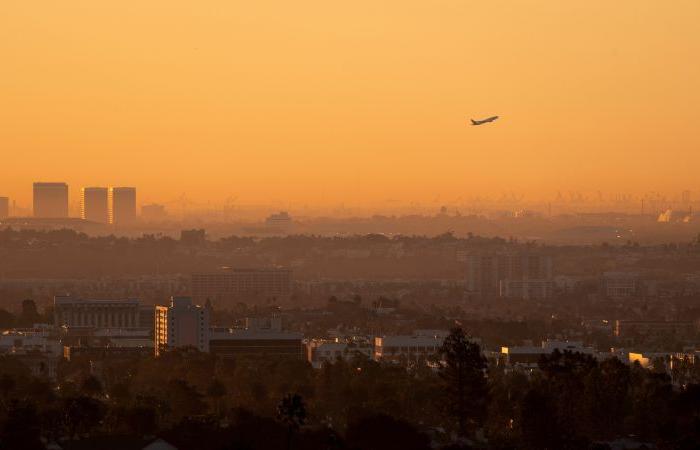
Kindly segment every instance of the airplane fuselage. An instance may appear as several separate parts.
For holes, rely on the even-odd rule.
[[[475,120],[471,119],[472,126],[473,125],[481,125],[487,123],[492,122],[499,118],[499,116],[492,116],[482,120]]]

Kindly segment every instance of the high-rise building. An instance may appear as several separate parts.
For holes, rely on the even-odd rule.
[[[86,187],[81,189],[81,218],[90,221],[100,223],[109,223],[109,214],[108,189],[104,187]]]
[[[0,197],[0,220],[9,217],[9,198],[7,197]]]
[[[134,223],[136,219],[136,189],[133,187],[113,187],[109,189],[110,205],[110,223],[117,225],[126,225]]]
[[[64,218],[68,217],[68,184],[61,182],[35,182],[33,185],[33,213],[34,217],[43,218]]]
[[[263,297],[281,297],[289,295],[292,289],[292,271],[288,269],[274,268],[267,269],[224,269],[216,272],[204,273],[196,273],[192,275],[192,289],[193,297],[198,301],[204,301],[208,300],[220,302],[228,302],[243,299],[251,299]]]
[[[691,203],[691,191],[688,190],[684,190],[681,194],[681,199],[683,204],[686,205],[687,205]]]
[[[613,272],[604,272],[601,281],[602,294],[606,297],[612,299],[620,299],[632,297],[641,293],[642,292],[639,274],[635,272]]]
[[[183,347],[193,347],[203,352],[208,352],[209,348],[210,328],[209,330],[210,313],[209,308],[193,304],[191,297],[171,297],[170,306],[156,306],[155,313],[155,324],[154,343],[156,357],[162,352],[172,348]]]
[[[466,283],[467,287],[467,295],[474,298],[505,297],[540,298],[549,296],[551,291],[552,269],[551,256],[527,252],[509,252],[497,253],[477,253],[468,255],[466,259],[467,265]]]

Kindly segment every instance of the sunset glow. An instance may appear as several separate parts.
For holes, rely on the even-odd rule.
[[[74,202],[82,185],[138,185],[141,201],[166,201],[185,193],[193,199],[220,202],[235,194],[242,202],[293,202],[311,204],[430,201],[514,191],[536,198],[552,198],[560,188],[642,193],[651,190],[670,192],[695,188],[700,138],[694,127],[700,102],[700,2],[680,0],[662,9],[656,1],[578,2],[546,1],[311,1],[201,2],[152,0],[147,2],[87,1],[56,2],[7,0],[0,6],[0,99],[0,147],[3,151],[2,193],[28,206],[32,181],[67,181]],[[500,115],[500,120],[486,127],[468,127],[469,119]]]

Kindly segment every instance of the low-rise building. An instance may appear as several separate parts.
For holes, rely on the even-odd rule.
[[[687,338],[693,336],[696,332],[696,324],[690,321],[671,321],[649,320],[615,320],[614,336],[621,339],[633,339],[640,336],[649,337],[670,336],[678,338]]]
[[[374,350],[373,359],[377,361],[397,363],[405,363],[416,362],[433,358],[437,356],[442,345],[449,332],[442,330],[430,330],[420,331],[420,330],[411,335],[377,336],[374,340]]]
[[[86,358],[92,361],[102,361],[108,359],[127,359],[148,356],[153,356],[153,345],[149,346],[143,346],[137,347],[133,346],[127,347],[105,346],[96,347],[88,346],[67,346],[63,347],[63,358],[69,361],[78,358]]]
[[[307,359],[312,366],[318,369],[327,363],[332,363],[340,359],[349,360],[358,357],[369,359],[373,357],[373,347],[371,343],[367,341],[364,342],[355,340],[344,341],[336,339],[332,340],[314,339],[306,342],[306,351]]]
[[[530,345],[524,346],[503,346],[501,349],[501,360],[507,367],[519,367],[527,369],[534,369],[538,367],[538,363],[543,356],[551,354],[556,350],[561,352],[568,351],[575,353],[580,353],[594,356],[596,351],[593,348],[584,346],[581,341],[564,341],[548,340],[542,342],[540,346],[534,346]]]
[[[29,329],[12,329],[3,331],[0,335],[0,354],[16,354],[39,353],[57,357],[61,355],[61,345],[57,335],[50,328],[33,328]]]
[[[281,317],[271,318],[248,318],[244,328],[239,329],[233,328],[212,328],[209,344],[211,353],[222,358],[234,358],[240,356],[260,356],[268,358],[287,358],[304,359],[304,348],[302,344],[303,337],[302,333],[283,331]]]
[[[136,299],[82,299],[69,296],[54,296],[54,323],[58,326],[107,328],[112,327],[127,328],[140,326],[140,301]]]
[[[662,352],[639,351],[628,353],[628,364],[639,363],[644,368],[664,369],[668,372],[672,371],[674,367],[677,367],[683,363],[691,366],[695,364],[698,360],[700,353],[695,351],[677,352]]]

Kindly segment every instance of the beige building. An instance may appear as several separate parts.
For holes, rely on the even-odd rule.
[[[181,347],[192,347],[203,352],[209,352],[210,326],[210,313],[209,308],[193,304],[191,297],[171,297],[170,306],[156,306],[155,311],[155,319],[154,344],[156,356],[169,349]]]

